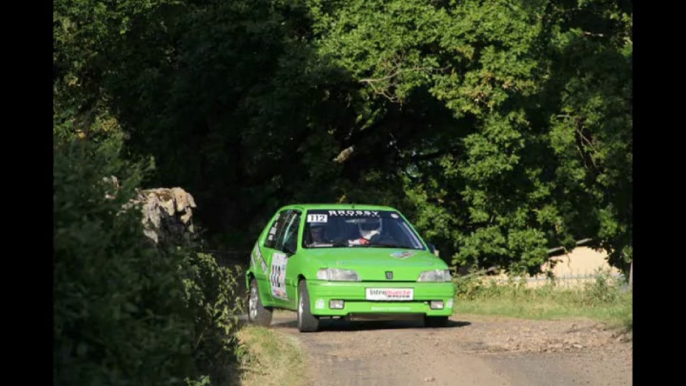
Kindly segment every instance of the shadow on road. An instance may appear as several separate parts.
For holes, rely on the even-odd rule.
[[[415,320],[375,321],[353,321],[330,319],[324,319],[320,320],[320,331],[358,331],[371,330],[394,329],[424,328],[422,319],[418,318]],[[271,326],[273,328],[290,328],[297,329],[297,320],[281,321],[274,320]],[[472,325],[467,321],[460,321],[448,320],[446,327],[438,327],[434,329],[458,328]]]

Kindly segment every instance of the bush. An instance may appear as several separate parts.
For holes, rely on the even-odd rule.
[[[234,378],[234,374],[226,373],[235,362],[235,350],[237,346],[237,341],[235,335],[237,324],[236,314],[240,312],[241,300],[235,292],[238,285],[236,277],[240,277],[240,272],[238,266],[235,273],[226,267],[218,267],[215,258],[208,254],[198,253],[191,253],[184,262],[185,287],[187,304],[194,318],[194,330],[195,344],[193,348],[196,366],[200,374],[209,374],[216,384],[225,384]]]
[[[231,285],[235,280],[231,272],[218,266],[210,256],[192,252],[189,247],[158,248],[143,236],[140,208],[121,209],[134,195],[147,168],[147,164],[126,162],[120,158],[121,139],[112,137],[97,144],[80,141],[57,144],[54,155],[53,204],[54,231],[53,284],[54,312],[53,381],[54,385],[147,385],[197,383],[207,385],[210,378],[217,383],[227,378],[216,369],[234,360],[235,341],[232,337],[235,323],[229,304],[234,295]],[[102,178],[117,175],[122,185],[118,189]]]

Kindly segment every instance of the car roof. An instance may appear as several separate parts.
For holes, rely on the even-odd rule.
[[[285,206],[279,209],[279,211],[288,209],[311,210],[376,210],[383,210],[398,211],[392,207],[375,205],[351,204],[293,204],[291,205]]]

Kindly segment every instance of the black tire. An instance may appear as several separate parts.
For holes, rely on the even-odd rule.
[[[298,289],[298,298],[297,321],[297,325],[300,332],[316,332],[319,327],[319,318],[311,314],[309,295],[305,279],[299,282]]]
[[[253,278],[250,283],[250,287],[248,299],[248,318],[249,322],[265,327],[269,327],[272,320],[272,309],[264,307],[259,293],[257,280]]]
[[[424,326],[427,327],[431,328],[442,327],[446,327],[447,325],[448,317],[446,316],[438,316],[432,317],[424,315]]]

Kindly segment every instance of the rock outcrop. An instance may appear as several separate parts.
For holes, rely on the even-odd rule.
[[[173,188],[160,188],[144,190],[140,191],[137,201],[142,203],[144,231],[145,235],[157,244],[164,243],[177,243],[182,240],[187,240],[194,231],[192,221],[192,209],[197,207],[191,194],[180,188],[175,187]]]

